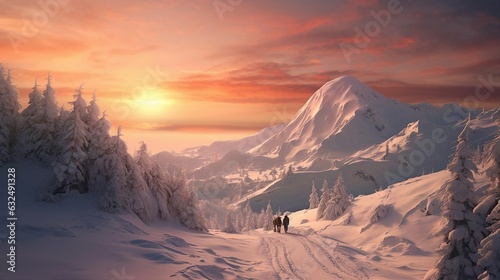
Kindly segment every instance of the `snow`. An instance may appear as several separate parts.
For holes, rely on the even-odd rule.
[[[63,200],[52,203],[37,201],[35,194],[43,189],[50,181],[52,171],[39,164],[28,161],[9,164],[18,171],[18,200],[24,202],[18,208],[19,224],[19,245],[17,254],[21,255],[17,274],[9,275],[10,279],[110,279],[124,273],[139,279],[157,279],[163,277],[190,277],[194,279],[282,279],[288,277],[294,279],[382,279],[387,278],[420,279],[436,257],[432,252],[440,241],[430,233],[439,221],[438,216],[427,216],[422,212],[427,196],[438,190],[440,185],[450,174],[445,171],[431,174],[398,184],[381,192],[356,198],[346,213],[336,221],[315,221],[316,209],[299,211],[289,214],[291,224],[289,234],[280,234],[260,229],[243,233],[231,234],[215,231],[208,233],[191,231],[175,223],[165,223],[157,219],[146,224],[133,214],[115,215],[98,210],[98,197],[91,193],[83,195],[71,194]],[[360,232],[367,222],[365,218],[374,205],[380,203],[390,204],[394,207],[387,215],[365,231]],[[350,215],[351,223],[345,224],[340,220]],[[0,173],[5,175],[6,167],[1,167]],[[2,191],[0,199],[6,198]],[[7,275],[4,269],[0,275]],[[5,235],[0,241],[5,242]]]

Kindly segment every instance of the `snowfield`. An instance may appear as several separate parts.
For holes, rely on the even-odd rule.
[[[290,215],[291,226],[288,234],[259,230],[234,234],[213,231],[205,233],[191,231],[175,223],[166,223],[158,220],[146,225],[133,214],[114,215],[98,210],[96,196],[73,194],[62,200],[52,203],[36,201],[36,193],[49,183],[52,171],[36,163],[25,161],[11,164],[17,170],[19,190],[16,197],[20,202],[18,210],[18,265],[16,273],[8,273],[3,269],[0,274],[2,279],[164,279],[171,277],[185,279],[421,279],[436,259],[434,252],[441,240],[432,233],[439,223],[439,216],[425,214],[427,199],[437,192],[449,175],[446,170],[406,181],[371,195],[356,197],[353,203],[341,217],[334,221],[316,221],[316,210],[301,210]],[[375,222],[369,219],[377,205],[390,205],[389,211]],[[481,177],[476,186],[482,186],[487,182]],[[6,236],[1,236],[0,243],[5,248]],[[0,174],[6,174],[6,166],[0,168]],[[4,201],[6,193],[2,191],[0,199]],[[118,278],[124,276],[136,278]]]

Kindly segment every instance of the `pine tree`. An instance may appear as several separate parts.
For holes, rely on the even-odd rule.
[[[87,120],[89,118],[87,112],[87,104],[83,97],[83,83],[75,92],[74,98],[76,99],[72,102],[73,106],[73,110],[78,112],[79,114],[81,119],[88,125]]]
[[[263,228],[265,224],[266,218],[266,213],[263,207],[262,207],[261,211],[259,215],[257,228]]]
[[[205,218],[199,205],[198,199],[195,192],[187,187],[185,173],[178,175],[178,176],[174,174],[171,178],[171,182],[172,194],[169,205],[171,210],[170,212],[175,214],[181,223],[189,228],[201,231],[207,231]]]
[[[107,183],[111,179],[113,171],[112,166],[111,157],[113,157],[111,147],[111,138],[109,135],[109,131],[111,127],[111,123],[106,119],[106,115],[104,111],[102,118],[90,127],[89,131],[90,133],[88,149],[89,168],[88,173],[89,174],[88,187],[89,191],[96,191],[102,189],[104,189]]]
[[[79,192],[84,193],[88,191],[87,180],[88,157],[87,153],[89,134],[88,126],[83,122],[82,117],[86,115],[86,107],[85,102],[82,97],[82,92],[80,87],[74,95],[75,100],[71,103],[74,109],[70,112],[61,107],[59,114],[55,123],[55,128],[56,142],[52,143],[53,151],[52,156],[58,161],[56,172],[58,177],[59,184],[54,184],[51,192],[56,193],[60,192],[65,193],[76,188]]]
[[[152,166],[149,153],[148,152],[147,145],[143,142],[141,142],[141,145],[135,156],[135,161],[139,168],[144,179],[149,186],[153,185],[153,180],[151,172],[152,168]]]
[[[257,228],[255,216],[253,212],[250,207],[248,200],[246,206],[244,210],[246,217],[245,224],[245,228],[248,230],[253,230]]]
[[[18,111],[20,107],[19,103],[17,90],[12,86],[10,70],[8,73],[7,80],[4,76],[3,69],[0,64],[0,166],[11,158],[12,148],[15,142],[16,136],[18,115]]]
[[[157,212],[149,190],[139,170],[132,157],[128,154],[126,145],[121,138],[121,129],[119,126],[117,135],[111,138],[111,152],[106,160],[111,165],[110,177],[104,195],[101,200],[101,208],[112,213],[121,213],[126,211],[130,211],[137,215],[142,221],[150,221]]]
[[[333,220],[337,218],[342,215],[349,206],[350,206],[351,202],[345,186],[341,176],[339,176],[332,190],[331,197],[326,206],[324,213],[324,219],[329,220]]]
[[[451,179],[444,184],[445,192],[443,204],[443,216],[444,226],[441,231],[444,239],[437,251],[441,256],[434,268],[427,273],[425,279],[474,279],[479,275],[478,267],[476,266],[479,243],[484,237],[486,230],[483,226],[483,222],[481,218],[478,214],[473,213],[475,203],[473,183],[473,173],[477,173],[477,168],[472,160],[473,151],[470,147],[468,136],[469,132],[469,127],[467,123],[463,130],[459,136],[454,155],[447,168],[451,173]]]
[[[94,90],[92,99],[89,103],[89,104],[87,108],[87,113],[86,118],[83,119],[86,124],[90,127],[94,126],[99,120],[100,114],[100,109],[97,103],[97,100],[95,91]]]
[[[210,222],[210,228],[214,230],[219,230],[220,228],[218,220],[219,220],[218,216],[216,213],[215,215],[211,217]]]
[[[257,228],[256,223],[256,219],[254,214],[252,213],[251,213],[247,216],[246,220],[246,224],[245,227],[249,230],[253,230]]]
[[[120,148],[120,133],[118,130],[118,135],[111,138],[110,141],[110,152],[107,156],[106,160],[111,168],[110,177],[108,181],[103,195],[100,200],[100,208],[105,211],[116,214],[117,213],[123,213],[131,208],[127,193],[127,171],[123,159],[127,155],[123,154],[123,149]]]
[[[33,90],[29,95],[29,100],[28,105],[23,111],[20,115],[18,141],[15,154],[18,159],[23,159],[30,156],[36,149],[33,145],[33,139],[41,139],[43,135],[33,135],[34,132],[41,132],[35,128],[40,121],[38,117],[40,115],[42,95],[38,90],[38,86],[36,80],[34,85]]]
[[[77,190],[81,193],[87,192],[86,178],[87,157],[86,151],[87,145],[87,130],[86,126],[80,118],[78,111],[73,111],[65,129],[63,132],[63,136],[61,144],[64,148],[61,152],[60,160],[58,160],[59,164],[63,167],[62,174],[59,174],[58,183],[53,185],[53,189],[48,192],[53,193],[67,193],[73,189]]]
[[[273,219],[273,211],[269,200],[266,210],[266,212],[263,227],[264,230],[271,230],[273,227],[273,223],[272,225]]]
[[[40,125],[36,128],[41,132],[33,133],[36,135],[43,134],[42,139],[36,139],[35,146],[39,149],[37,149],[35,154],[36,158],[42,161],[49,162],[52,160],[55,154],[56,133],[56,129],[55,129],[59,114],[59,108],[55,96],[55,91],[52,87],[52,77],[49,75],[47,79],[48,81],[45,89],[43,93],[42,103],[41,110],[41,115],[37,117],[41,120]]]
[[[318,207],[319,205],[319,199],[315,185],[313,180],[312,184],[312,188],[311,193],[309,199],[309,209],[313,209]]]
[[[325,179],[321,190],[322,192],[320,201],[318,206],[317,215],[317,220],[320,220],[322,217],[323,219],[325,209],[327,204],[330,199],[330,189],[328,188],[328,184],[326,179]]]
[[[488,147],[489,155],[485,162],[491,162],[491,166],[487,169],[486,173],[491,180],[491,183],[487,194],[480,204],[475,210],[482,207],[485,211],[489,234],[486,238],[481,241],[479,252],[480,259],[479,259],[477,264],[483,270],[478,279],[500,279],[500,197],[500,134],[492,142]]]
[[[223,232],[230,233],[236,233],[238,232],[234,224],[233,223],[230,212],[228,212],[225,219],[225,224],[222,230]]]
[[[172,194],[167,177],[166,171],[160,166],[157,161],[153,166],[151,171],[152,181],[150,187],[157,204],[159,214],[161,219],[168,220],[172,216],[170,212],[169,205],[169,201],[171,200]]]

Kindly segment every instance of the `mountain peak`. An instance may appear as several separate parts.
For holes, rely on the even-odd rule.
[[[332,80],[326,83],[311,96],[286,127],[280,132],[252,150],[251,152],[273,154],[291,159],[296,155],[306,154],[300,150],[318,149],[327,138],[331,140],[348,126],[350,130],[355,129],[370,131],[375,130],[374,135],[379,136],[385,128],[383,115],[392,114],[396,109],[398,103],[387,98],[376,92],[354,77],[346,75]],[[353,148],[358,148],[366,144],[361,140],[350,139],[342,142],[348,143],[359,142],[352,145]],[[343,146],[339,141],[334,146]]]
[[[344,75],[342,76],[341,76],[330,81],[334,83],[338,83],[353,84],[351,85],[358,84],[364,84],[356,78],[352,76],[348,75]]]
[[[356,78],[348,75],[344,75],[334,79],[324,84],[316,93],[322,95],[335,95],[337,99],[349,99],[353,98],[358,99],[369,99],[371,98],[382,99],[383,96],[375,92],[365,84]]]

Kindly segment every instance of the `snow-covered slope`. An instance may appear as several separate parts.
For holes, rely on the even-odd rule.
[[[260,265],[261,269],[252,269],[262,263],[257,250],[258,238],[250,236],[235,237],[220,233],[216,234],[192,231],[174,222],[167,223],[158,219],[146,224],[133,214],[111,214],[98,209],[98,196],[92,193],[84,194],[71,194],[65,199],[50,203],[36,200],[37,195],[47,187],[53,176],[52,168],[28,161],[17,163],[10,163],[0,168],[0,174],[7,176],[7,168],[16,167],[16,199],[17,203],[16,212],[16,273],[9,272],[4,265],[0,271],[0,279],[25,280],[76,280],[91,279],[95,280],[124,279],[231,279],[263,279],[266,265]],[[4,225],[0,231],[0,250],[7,253],[8,234]],[[0,193],[0,200],[6,201],[7,189]],[[5,264],[7,260],[6,253],[2,253],[0,260]],[[0,217],[5,222],[7,212],[2,210]]]
[[[333,221],[316,221],[316,209],[298,211],[290,215],[291,223],[305,233],[312,232],[324,238],[323,242],[326,247],[328,243],[337,243],[335,250],[341,252],[348,253],[364,262],[364,271],[368,272],[370,279],[421,279],[427,270],[432,266],[436,259],[434,252],[441,240],[433,234],[440,221],[440,216],[425,215],[425,209],[428,197],[432,197],[449,177],[447,170],[412,179],[395,185],[387,189],[371,195],[357,197],[352,204],[341,217]],[[379,210],[381,205],[386,206],[384,212]]]
[[[344,215],[333,221],[315,221],[316,210],[301,210],[290,215],[291,226],[288,235],[259,230],[236,234],[228,234],[216,231],[208,233],[191,231],[174,223],[167,223],[156,221],[146,224],[135,216],[129,214],[115,215],[98,210],[95,194],[69,195],[66,199],[50,203],[35,200],[36,193],[46,187],[52,176],[52,169],[30,162],[7,164],[17,170],[18,185],[17,200],[19,204],[17,210],[17,273],[12,273],[4,269],[0,270],[0,279],[166,279],[332,279],[420,279],[436,260],[434,250],[441,240],[432,234],[439,223],[439,190],[444,181],[449,178],[449,172],[443,171],[415,178],[395,185],[383,191],[370,195],[357,197]],[[0,248],[6,248],[7,234],[0,230]],[[478,176],[475,187],[481,187],[487,183],[484,177]],[[431,213],[436,215],[427,215],[425,207],[430,204],[435,208]],[[387,205],[386,212],[376,211],[378,205]],[[6,166],[0,168],[0,174],[6,174]],[[5,201],[6,192],[1,192],[0,199]],[[213,209],[214,213],[222,214],[221,209]],[[6,261],[5,253],[0,260]],[[5,212],[0,218],[5,220]]]

